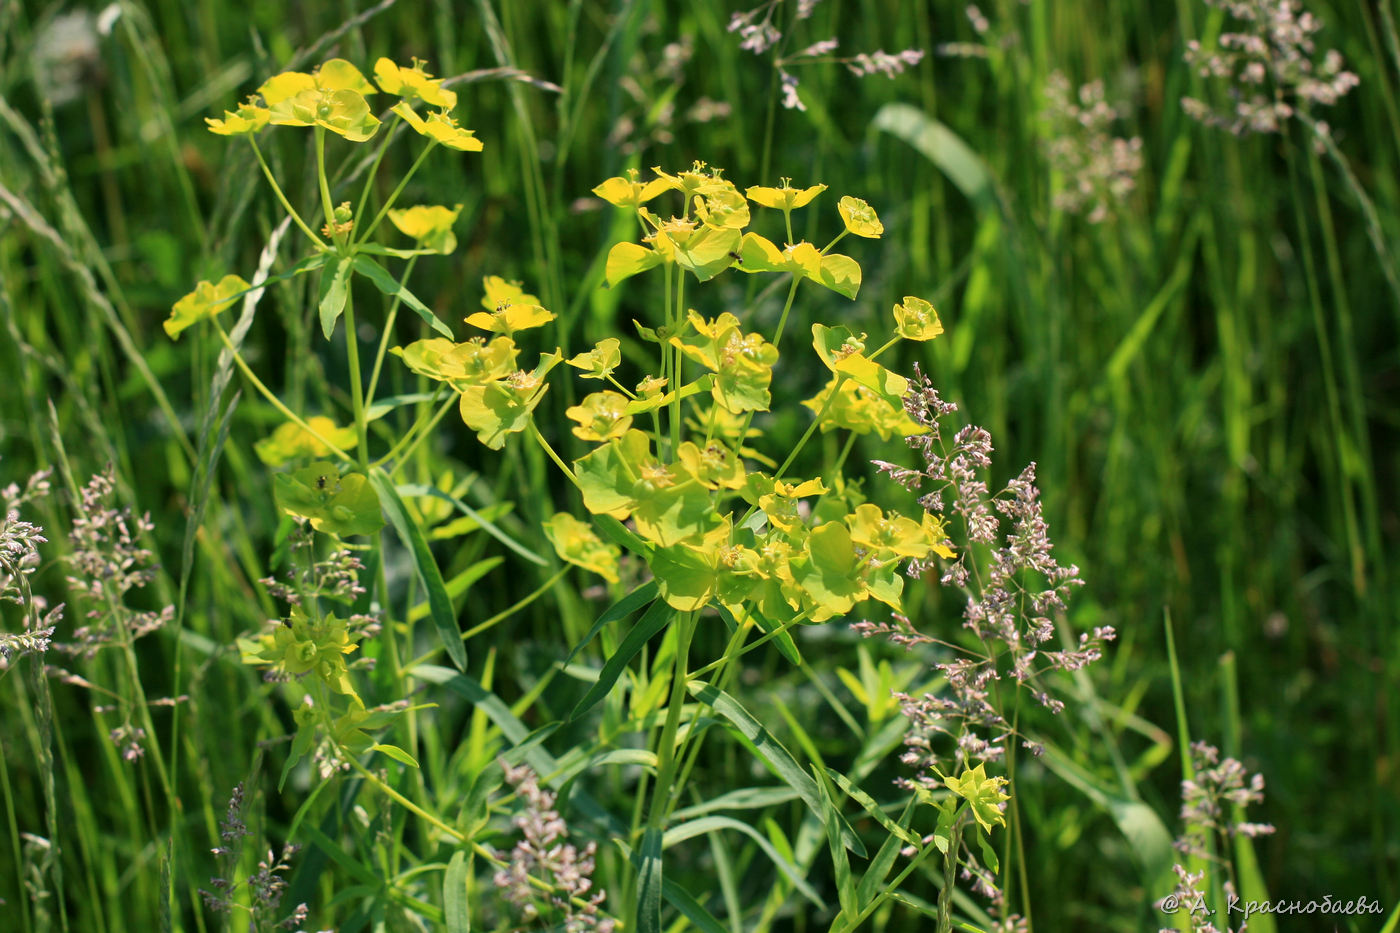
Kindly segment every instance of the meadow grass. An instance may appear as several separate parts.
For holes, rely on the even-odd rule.
[[[1101,664],[1066,678],[1067,709],[1039,732],[1044,756],[1015,755],[1011,826],[997,837],[1010,909],[1043,930],[1140,930],[1170,924],[1152,905],[1172,888],[1161,835],[1176,836],[1189,741],[1207,739],[1267,778],[1267,798],[1250,815],[1278,828],[1235,854],[1247,889],[1290,900],[1371,898],[1393,912],[1400,903],[1400,654],[1396,641],[1396,269],[1400,59],[1388,6],[1310,3],[1360,86],[1314,116],[1331,126],[1326,142],[1296,119],[1275,134],[1233,135],[1189,118],[1181,97],[1227,105],[1226,90],[1184,63],[1188,40],[1210,45],[1230,21],[1205,3],[987,3],[983,32],[960,5],[824,0],[803,23],[776,7],[786,43],[761,56],[741,50],[725,5],[476,2],[472,4],[129,4],[77,63],[71,100],[57,71],[33,66],[58,13],[29,3],[0,8],[0,486],[51,466],[54,492],[23,510],[49,533],[33,591],[69,604],[64,641],[86,606],[65,582],[78,490],[111,463],[114,505],[151,518],[134,536],[159,568],[124,600],[131,613],[175,609],[160,632],[66,667],[101,690],[43,675],[44,657],[22,658],[0,678],[6,840],[0,847],[2,908],[25,930],[223,929],[200,895],[222,870],[242,881],[293,841],[281,911],[309,904],[308,929],[445,929],[460,908],[486,929],[515,928],[481,844],[508,856],[518,836],[500,809],[516,806],[497,755],[535,768],[578,837],[598,841],[595,876],[613,916],[635,924],[647,877],[612,840],[648,821],[637,782],[655,742],[714,731],[673,763],[687,790],[671,816],[732,821],[667,848],[664,874],[731,930],[826,929],[892,834],[832,781],[818,784],[863,839],[871,861],[850,856],[750,752],[759,742],[670,684],[675,657],[721,658],[731,637],[721,624],[673,625],[643,646],[623,683],[584,718],[569,715],[631,630],[614,622],[571,657],[615,596],[554,557],[538,528],[571,492],[535,445],[485,451],[452,410],[403,460],[396,481],[448,489],[477,519],[445,501],[412,500],[421,524],[464,517],[463,534],[432,549],[468,640],[466,680],[436,658],[404,687],[395,672],[436,646],[426,594],[395,535],[365,577],[409,611],[398,658],[381,647],[366,697],[438,704],[407,716],[392,741],[413,753],[418,769],[378,760],[327,782],[303,766],[278,785],[295,720],[287,700],[240,661],[235,641],[281,612],[265,586],[290,530],[252,445],[282,424],[208,326],[168,341],[159,324],[196,280],[287,269],[296,254],[252,152],[203,127],[274,73],[325,61],[424,58],[461,96],[457,114],[487,145],[469,159],[433,152],[410,180],[403,202],[462,203],[456,254],[415,264],[412,286],[449,323],[477,308],[483,274],[522,280],[558,316],[553,337],[569,356],[654,314],[664,298],[654,285],[602,286],[606,250],[636,227],[589,191],[629,167],[681,169],[702,158],[741,184],[829,185],[797,236],[829,240],[839,195],[858,195],[880,210],[885,239],[841,244],[865,269],[860,298],[804,297],[791,334],[820,321],[881,335],[902,295],[929,297],[948,331],[939,341],[896,346],[881,362],[906,374],[916,362],[996,443],[993,489],[1034,460],[1059,555],[1087,579],[1063,623],[1078,631],[1111,624],[1119,636]],[[819,779],[828,767],[901,820],[900,710],[888,694],[934,686],[927,658],[858,635],[836,620],[793,630],[802,664],[760,647],[732,669],[726,687]],[[304,277],[271,284],[252,313],[223,315],[232,345],[292,411],[352,417],[345,325],[325,341]],[[1056,201],[1071,182],[1047,154],[1060,129],[1042,114],[1055,71],[1127,105],[1108,133],[1141,139],[1141,168],[1098,223]],[[775,57],[836,35],[839,55],[917,47],[930,53],[902,75],[857,77],[835,62],[791,66],[805,111],[784,108]],[[898,498],[869,460],[913,461],[902,443],[817,434],[795,466],[806,477],[839,460],[875,502]],[[422,396],[370,422],[355,455],[381,456],[437,405],[432,384],[387,358],[377,396]],[[945,886],[942,858],[923,861],[862,921],[869,929],[924,930]],[[318,215],[315,149],[278,129],[259,144],[303,216]],[[906,582],[907,611],[928,634],[956,639],[962,600],[928,579]],[[758,299],[755,318],[771,333],[784,297],[730,271],[712,283],[706,315]],[[536,414],[569,460],[586,450],[563,430],[574,384],[562,380]],[[762,419],[767,450],[791,450],[812,416],[792,404]],[[366,377],[381,335],[374,291],[353,293]],[[372,196],[381,203],[417,151],[389,147]],[[787,398],[810,397],[827,374],[788,367]],[[985,906],[958,880],[952,908],[985,930]],[[127,724],[152,733],[135,762],[109,734]],[[232,820],[252,833],[235,856],[210,855]],[[355,199],[368,165],[347,158],[336,189]],[[416,315],[398,313],[391,344],[426,336]],[[1380,929],[1382,918],[1331,917],[1342,930]],[[5,630],[23,628],[6,602]],[[237,784],[249,806],[228,809]]]

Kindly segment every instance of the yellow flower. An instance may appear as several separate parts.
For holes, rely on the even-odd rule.
[[[240,105],[236,112],[224,111],[224,119],[204,118],[211,132],[220,135],[242,135],[256,133],[269,123],[271,115],[270,110],[250,102]]]
[[[591,379],[606,379],[620,363],[620,341],[616,338],[605,338],[591,350],[580,353],[566,362],[570,365],[584,371],[580,378]]]
[[[620,394],[609,390],[590,394],[582,400],[582,404],[567,408],[565,413],[567,417],[579,423],[573,430],[574,434],[584,440],[601,441],[622,437],[632,425],[633,417],[627,413],[628,400]]]
[[[498,276],[487,276],[482,280],[486,292],[481,304],[487,311],[474,313],[465,319],[468,324],[496,333],[510,334],[516,331],[541,326],[555,319],[555,315],[540,305],[537,296],[525,293],[520,282],[509,282]]]
[[[784,177],[779,188],[757,186],[749,187],[746,192],[747,198],[762,206],[789,211],[805,206],[828,187],[822,184],[804,189],[797,189],[790,187],[790,180]]]
[[[284,72],[266,81],[258,91],[270,109],[270,122],[275,125],[320,126],[355,142],[369,140],[377,131],[380,121],[370,113],[365,95],[377,93],[358,69],[343,59],[332,59],[321,66],[314,75],[301,72]]]
[[[670,182],[664,178],[655,179],[645,184],[638,181],[638,171],[634,168],[626,170],[628,177],[616,176],[601,183],[592,189],[593,194],[618,207],[635,208],[653,199],[671,188]]]
[[[848,232],[854,235],[867,238],[878,238],[883,234],[884,228],[875,210],[862,199],[846,196],[838,202],[838,208]]]
[[[315,435],[318,434],[343,450],[353,449],[358,443],[355,427],[339,427],[327,416],[314,416],[306,419],[306,423],[316,434],[310,432],[293,422],[284,422],[268,437],[255,443],[255,451],[260,459],[269,466],[279,466],[300,457],[323,458],[331,454],[330,448]]]
[[[945,331],[936,311],[928,301],[912,296],[906,296],[902,304],[894,306],[893,313],[897,323],[897,333],[901,338],[918,341],[927,341],[935,338]]]
[[[390,220],[401,232],[415,240],[422,248],[443,254],[454,252],[457,242],[452,228],[464,205],[458,204],[453,208],[421,205],[403,209],[391,209],[388,215]]]
[[[441,80],[434,80],[425,70],[425,62],[414,57],[412,68],[403,68],[387,58],[382,57],[374,64],[375,79],[381,89],[388,93],[397,95],[405,100],[420,99],[430,106],[451,110],[456,106],[457,96],[454,92],[441,88]]]
[[[392,111],[411,125],[415,131],[448,147],[459,151],[474,152],[483,150],[482,142],[475,138],[472,131],[460,127],[454,118],[445,113],[429,113],[426,119],[420,117],[407,103],[401,102],[393,107]]]
[[[540,299],[535,295],[524,293],[521,281],[508,281],[499,276],[489,275],[483,278],[484,295],[481,304],[484,309],[493,311],[503,304],[540,304]]]
[[[617,547],[604,543],[588,524],[567,513],[557,513],[544,527],[545,533],[553,545],[559,557],[567,562],[596,573],[609,582],[618,583],[617,567],[620,551]]]
[[[183,297],[174,305],[170,317],[162,324],[167,335],[176,340],[181,332],[201,320],[212,317],[224,310],[252,287],[239,276],[231,274],[226,276],[216,284],[201,280],[194,290]]]

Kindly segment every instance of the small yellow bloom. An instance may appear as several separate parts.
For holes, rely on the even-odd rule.
[[[375,79],[381,89],[388,93],[397,95],[405,100],[420,99],[430,106],[450,110],[456,106],[457,96],[454,92],[441,88],[441,80],[433,80],[431,75],[425,71],[426,62],[414,58],[412,68],[403,68],[387,58],[382,57],[374,64]]]
[[[481,304],[485,310],[494,311],[503,304],[540,304],[540,300],[537,296],[524,292],[522,283],[518,281],[509,281],[500,276],[488,275],[483,278],[484,295]]]
[[[270,436],[255,443],[255,451],[260,459],[269,466],[279,466],[300,457],[323,458],[331,455],[331,449],[316,434],[344,450],[354,449],[358,441],[355,428],[351,426],[339,427],[327,416],[313,416],[305,421],[314,434],[293,422],[284,422]]]
[[[616,338],[605,338],[591,350],[580,353],[567,361],[569,365],[584,371],[580,378],[591,379],[606,379],[620,363],[620,341]]]
[[[848,232],[854,235],[867,238],[878,238],[884,233],[884,228],[875,210],[862,199],[846,196],[838,201],[838,208]]]
[[[573,430],[574,434],[584,440],[600,442],[622,437],[631,427],[633,419],[627,412],[628,400],[620,394],[612,391],[603,391],[590,394],[583,399],[581,404],[567,408],[565,413],[567,417],[579,423]]]
[[[240,105],[236,112],[224,111],[224,119],[204,118],[211,132],[220,135],[243,135],[256,133],[269,123],[271,115],[270,110],[250,102]]]
[[[448,254],[454,251],[458,243],[452,229],[463,207],[461,203],[452,208],[422,205],[403,209],[391,209],[388,215],[391,222],[401,232],[415,240],[421,247],[442,254]]]
[[[474,132],[460,127],[455,119],[446,113],[429,113],[426,119],[420,117],[407,103],[401,102],[393,107],[392,111],[411,125],[415,131],[455,150],[469,152],[482,151],[483,143],[474,137]]]
[[[639,174],[636,169],[628,169],[626,178],[619,176],[608,179],[592,189],[593,194],[618,207],[635,208],[653,199],[671,188],[671,184],[667,179],[659,178],[644,184],[638,181]]]
[[[927,341],[935,338],[945,331],[936,311],[929,302],[923,299],[907,295],[901,304],[893,307],[893,314],[897,323],[897,333],[901,338],[918,341]]]
[[[790,188],[790,179],[783,178],[779,188],[757,186],[749,187],[746,192],[747,198],[762,206],[789,211],[804,207],[828,187],[822,184],[804,189]]]
[[[176,340],[181,332],[201,320],[215,316],[229,306],[252,287],[239,276],[231,274],[224,277],[216,284],[206,281],[199,282],[194,290],[183,297],[174,305],[170,317],[162,324],[167,335]]]

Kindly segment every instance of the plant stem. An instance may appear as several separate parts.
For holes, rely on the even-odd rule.
[[[327,249],[327,244],[316,235],[291,205],[272,173],[253,136],[249,135],[249,141],[265,176],[272,188],[278,200],[296,225],[307,235],[318,249],[323,250]]]
[[[327,447],[335,456],[346,462],[354,462],[354,458],[326,438],[293,412],[273,393],[262,382],[251,370],[224,330],[215,319],[214,324],[220,337],[239,369],[259,393],[280,413],[290,421],[296,424]]]

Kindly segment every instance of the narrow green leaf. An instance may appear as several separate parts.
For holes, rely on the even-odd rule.
[[[733,791],[711,800],[675,811],[672,816],[675,821],[687,820],[722,809],[759,809],[791,801],[799,796],[793,788],[785,786],[772,787],[754,787]]]
[[[434,313],[378,263],[364,255],[357,255],[353,261],[354,269],[367,277],[382,293],[397,298],[416,313],[437,332],[448,339],[453,339],[453,332]]]
[[[904,845],[904,840],[898,835],[891,833],[884,841],[867,867],[857,887],[857,899],[860,909],[864,910],[877,895]],[[911,796],[906,804],[899,823],[902,828],[909,823],[917,805],[917,798]]]
[[[833,802],[833,789],[822,770],[813,765],[812,773],[818,778],[818,788],[825,813],[824,824],[833,863],[834,873],[842,915],[854,917],[859,913],[858,897],[846,850],[842,843],[840,832],[841,819],[839,811]]]
[[[465,515],[473,519],[486,531],[508,548],[520,556],[540,566],[548,566],[548,561],[518,542],[485,517],[482,513],[474,509],[461,500],[433,486],[424,484],[403,484],[397,488],[401,495],[410,497],[431,496],[450,503]]]
[[[875,800],[868,794],[854,785],[842,774],[834,769],[828,768],[825,773],[870,816],[878,822],[886,831],[899,838],[908,845],[921,845],[920,837],[889,817]]]
[[[800,893],[820,909],[826,909],[826,905],[816,890],[811,887],[793,862],[783,857],[769,840],[748,824],[727,816],[707,816],[676,825],[667,830],[663,837],[663,849],[693,837],[727,829],[740,832],[752,838],[783,875],[787,877],[796,889]]]
[[[351,263],[349,258],[343,258],[338,261],[334,270],[328,277],[323,275],[320,292],[319,315],[324,335],[329,341],[334,331],[336,322],[343,312],[348,298]]]
[[[446,590],[449,597],[454,603],[467,593],[473,583],[504,562],[504,558],[496,555],[473,563],[452,579],[446,582]],[[430,602],[424,602],[416,605],[410,609],[407,618],[411,622],[416,622],[429,615],[432,607]]]
[[[799,766],[788,751],[764,726],[735,699],[711,684],[701,681],[694,681],[687,685],[690,693],[729,721],[752,746],[761,759],[783,780],[794,789],[817,818],[824,821],[826,814],[816,782]],[[849,825],[837,814],[843,846],[862,857],[866,857],[866,850]]]
[[[659,828],[649,827],[645,832],[637,853],[639,862],[638,869],[637,915],[639,933],[662,933],[661,910],[663,879],[662,861],[663,839]]]
[[[447,933],[471,933],[470,913],[467,898],[467,881],[471,871],[471,861],[467,851],[459,850],[452,856],[445,873],[443,885],[443,901]]]
[[[376,744],[371,747],[371,750],[380,752],[401,763],[416,769],[419,768],[418,762],[406,751],[394,745],[382,744]]]
[[[568,718],[569,722],[576,721],[607,695],[632,659],[649,639],[663,629],[673,616],[674,610],[663,601],[657,600],[625,637],[615,653],[607,659],[596,682],[574,708]]]
[[[419,577],[427,593],[431,617],[449,657],[460,671],[466,668],[466,652],[462,642],[454,611],[440,572],[421,530],[413,521],[389,476],[379,468],[373,468],[370,477],[384,509],[400,538],[410,551]]]
[[[581,650],[589,644],[601,631],[606,625],[630,615],[642,606],[655,599],[658,592],[657,582],[650,580],[637,587],[612,605],[600,615],[585,635],[573,648],[564,663],[571,663]]]

